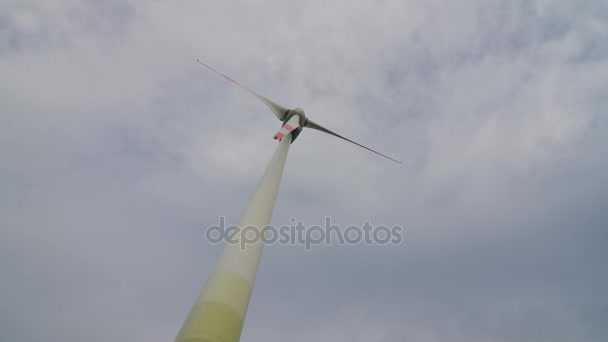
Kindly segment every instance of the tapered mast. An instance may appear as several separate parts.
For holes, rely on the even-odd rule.
[[[227,243],[213,273],[209,277],[176,338],[175,342],[235,342],[239,341],[264,245],[263,239],[246,245]],[[292,140],[289,132],[280,142],[264,174],[239,223],[239,228],[254,227],[258,236],[262,236],[263,230],[270,222],[290,144]]]

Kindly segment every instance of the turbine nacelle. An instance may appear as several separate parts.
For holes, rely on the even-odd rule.
[[[282,126],[278,133],[273,138],[280,141],[287,133],[291,132],[292,136],[291,142],[293,143],[308,122],[303,109],[298,107],[299,108],[289,109],[287,110],[283,119],[282,120],[284,124]]]
[[[285,118],[284,123],[277,133],[274,135],[274,139],[281,141],[284,137],[290,133],[292,133],[292,138],[291,142],[293,142],[296,136],[298,135],[302,128],[300,124],[301,118],[298,114],[294,114],[290,116],[286,116],[286,120]]]

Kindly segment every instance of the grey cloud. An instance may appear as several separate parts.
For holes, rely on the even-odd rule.
[[[288,106],[302,106],[309,116],[345,135],[404,160],[398,168],[345,143],[308,130],[292,145],[273,221],[277,226],[296,216],[311,224],[322,224],[325,215],[342,226],[364,222],[405,226],[405,242],[398,246],[321,246],[309,253],[296,246],[269,246],[263,259],[242,341],[273,340],[485,341],[606,340],[606,221],[606,102],[608,10],[603,2],[552,1],[379,2],[179,2],[5,2],[0,13],[0,156],[0,308],[0,338],[13,341],[49,340],[173,340],[222,247],[204,242],[204,228],[222,215],[236,223],[276,144],[271,138],[278,125],[262,104],[194,63],[199,57],[262,94]]]

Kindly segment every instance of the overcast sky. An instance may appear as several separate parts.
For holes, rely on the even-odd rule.
[[[318,246],[308,253],[303,246],[270,246],[266,247],[241,341],[607,341],[608,333],[608,2],[599,0],[423,1],[144,1],[0,0],[0,341],[172,341],[220,254],[221,246],[206,242],[203,231],[221,216],[236,224],[277,144],[273,137],[280,124],[261,102],[194,62],[200,59],[286,107],[303,107],[314,121],[403,161],[400,166],[355,146],[314,131],[304,131],[291,148],[272,223],[287,224],[292,216],[309,224],[323,224],[325,215],[341,226],[364,223],[404,226],[404,242],[395,246]]]

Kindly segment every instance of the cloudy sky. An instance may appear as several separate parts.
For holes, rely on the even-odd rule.
[[[282,225],[294,216],[308,224],[323,224],[325,215],[341,226],[364,223],[404,226],[404,242],[395,246],[319,246],[308,252],[301,246],[272,245],[266,248],[241,341],[606,341],[608,337],[608,45],[608,4],[604,1],[551,0],[379,1],[150,1],[0,0],[0,339],[4,341],[173,341],[222,248],[206,242],[203,230],[223,216],[236,224],[275,148],[273,136],[280,124],[261,102],[195,63],[197,57],[286,107],[301,107],[317,122],[403,161],[400,166],[356,147],[314,131],[304,131],[291,149],[272,223]]]

